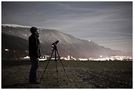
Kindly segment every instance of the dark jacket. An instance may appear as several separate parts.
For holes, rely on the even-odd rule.
[[[39,58],[41,56],[40,51],[40,43],[38,37],[36,35],[32,34],[29,38],[29,56],[32,57]]]

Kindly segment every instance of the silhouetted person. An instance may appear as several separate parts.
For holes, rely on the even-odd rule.
[[[38,82],[37,81],[37,75],[38,61],[39,61],[38,58],[40,58],[41,54],[40,53],[40,43],[38,37],[39,39],[39,34],[36,27],[32,27],[30,30],[32,34],[31,35],[29,38],[29,54],[30,58],[31,66],[29,77],[29,82],[32,83],[40,83]]]

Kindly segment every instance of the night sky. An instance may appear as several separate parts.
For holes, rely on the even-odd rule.
[[[17,24],[29,26],[35,26],[43,28],[51,29],[55,29],[62,32],[70,34],[78,38],[88,40],[92,40],[98,44],[116,50],[121,50],[127,52],[132,52],[132,2],[2,2],[2,24]]]

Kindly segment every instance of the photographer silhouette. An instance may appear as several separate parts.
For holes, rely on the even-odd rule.
[[[29,81],[30,83],[34,83],[38,84],[40,82],[37,82],[37,75],[38,61],[39,63],[38,57],[39,59],[41,55],[40,52],[40,43],[38,38],[39,36],[39,34],[36,27],[31,27],[33,28],[30,28],[31,33],[32,33],[30,37],[29,38],[29,54],[30,58],[31,66],[29,77]]]

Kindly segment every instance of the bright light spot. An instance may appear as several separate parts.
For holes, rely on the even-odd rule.
[[[42,58],[38,60],[41,61],[47,60],[48,59]]]
[[[30,59],[30,57],[29,56],[25,56],[24,59]]]
[[[80,61],[87,61],[89,59],[85,58],[79,58]]]
[[[8,52],[9,50],[10,49],[6,49],[4,50]]]
[[[100,55],[101,58],[104,56]]]

